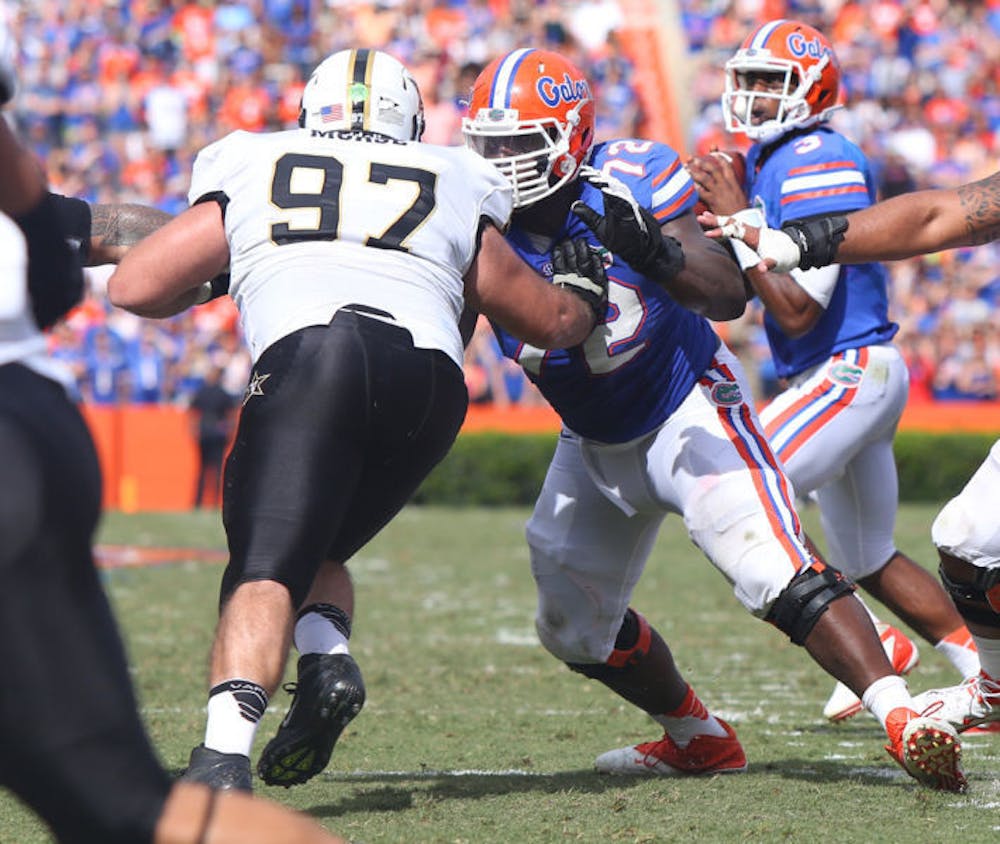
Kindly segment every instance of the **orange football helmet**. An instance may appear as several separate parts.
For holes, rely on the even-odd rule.
[[[759,26],[748,36],[734,56],[725,65],[726,78],[722,104],[726,128],[731,132],[743,133],[753,140],[767,142],[794,128],[805,127],[826,120],[838,106],[840,79],[839,63],[828,39],[816,29],[799,21],[777,20]],[[753,123],[755,102],[778,100],[777,115],[758,124]],[[758,87],[755,83],[762,77],[784,81],[780,89]]]
[[[526,207],[551,194],[576,177],[586,159],[594,138],[595,105],[588,80],[571,62],[556,52],[533,49],[518,49],[495,60],[486,67],[475,81],[470,99],[469,116],[463,119],[462,130],[466,145],[493,163],[512,185],[514,208]]]

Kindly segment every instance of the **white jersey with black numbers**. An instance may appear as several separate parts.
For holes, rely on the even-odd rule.
[[[504,231],[511,212],[511,187],[492,165],[465,148],[396,141],[379,135],[297,129],[266,134],[238,131],[203,149],[195,161],[189,198],[192,203],[214,198],[224,209],[226,233],[230,248],[230,292],[241,314],[242,327],[254,361],[273,342],[301,328],[329,323],[337,309],[356,304],[410,330],[417,347],[440,349],[461,366],[463,352],[457,324],[463,308],[463,278],[475,257],[482,216]]]
[[[33,317],[27,279],[28,261],[27,245],[21,228],[9,217],[0,212],[0,365],[20,363],[51,379],[68,386],[72,376],[66,368],[48,356],[46,339],[38,327]]]

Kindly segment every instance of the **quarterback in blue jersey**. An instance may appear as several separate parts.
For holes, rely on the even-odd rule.
[[[678,671],[666,642],[629,603],[665,515],[681,515],[692,539],[732,585],[738,598],[751,613],[772,623],[860,696],[887,729],[889,754],[914,778],[936,789],[963,790],[959,748],[953,727],[939,720],[917,715],[903,680],[895,675],[864,609],[841,574],[814,558],[805,544],[789,483],[759,424],[740,365],[706,321],[736,318],[745,308],[744,280],[731,256],[711,246],[692,212],[697,196],[675,150],[655,142],[627,138],[594,145],[594,106],[588,81],[567,59],[554,52],[521,48],[492,62],[475,82],[463,131],[468,145],[489,160],[512,182],[515,208],[506,238],[524,259],[548,275],[552,243],[567,236],[591,236],[594,249],[605,249],[609,283],[606,317],[580,346],[541,353],[498,332],[506,354],[517,361],[564,420],[564,428],[526,532],[538,595],[536,626],[542,645],[575,671],[597,680],[650,715],[664,730],[662,739],[603,753],[595,765],[606,773],[677,775],[744,771],[747,759],[731,727],[710,713]]]
[[[909,379],[905,361],[892,340],[899,327],[888,317],[887,274],[881,263],[835,265],[787,274],[758,271],[756,255],[750,254],[746,276],[765,307],[764,322],[777,373],[787,388],[760,412],[766,433],[799,495],[815,492],[832,563],[882,602],[947,657],[966,679],[979,674],[979,658],[968,630],[947,595],[931,574],[895,547],[893,535],[899,487],[891,443],[907,400]],[[747,156],[747,197],[774,229],[789,221],[863,209],[875,201],[875,187],[868,161],[858,147],[827,124],[837,105],[840,74],[836,57],[827,39],[814,28],[793,20],[775,20],[755,28],[728,64],[723,108],[730,131],[746,134],[755,141]],[[687,163],[704,202],[715,212],[735,212],[747,203],[742,187],[729,178],[730,168],[716,156],[705,156]],[[908,672],[919,659],[915,645],[897,629],[872,617],[897,673]],[[823,710],[835,722],[861,712],[861,700],[840,683]]]

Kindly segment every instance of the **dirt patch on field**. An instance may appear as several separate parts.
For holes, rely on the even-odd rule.
[[[228,559],[228,553],[217,549],[195,548],[162,548],[125,545],[97,545],[94,550],[98,568],[109,569],[149,566],[182,562],[202,562],[224,564]]]

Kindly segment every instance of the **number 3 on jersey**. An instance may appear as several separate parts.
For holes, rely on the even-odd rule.
[[[340,197],[345,180],[344,164],[334,157],[299,153],[287,153],[279,158],[275,165],[271,186],[271,203],[282,210],[314,209],[314,225],[292,227],[289,221],[271,225],[271,239],[278,245],[315,240],[334,240],[341,236]],[[397,216],[387,216],[387,224],[380,233],[367,236],[363,245],[409,252],[405,241],[432,213],[436,205],[435,192],[438,174],[418,168],[380,163],[374,160],[370,165],[367,180],[369,184],[389,186],[399,182],[409,182],[417,187],[408,189],[415,195],[410,205]]]
[[[598,324],[581,347],[591,375],[605,375],[628,363],[639,354],[646,345],[647,341],[637,339],[646,314],[646,307],[637,288],[609,278],[607,315],[603,324]],[[546,351],[524,343],[517,356],[517,360],[528,372],[538,375],[543,364]]]

